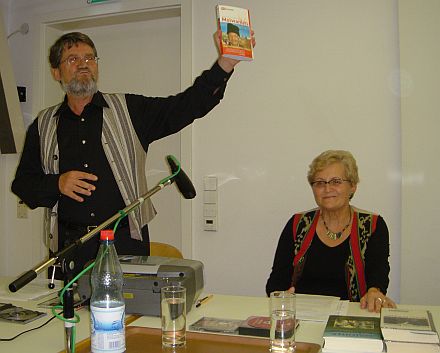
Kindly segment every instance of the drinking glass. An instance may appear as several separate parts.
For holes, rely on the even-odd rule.
[[[287,291],[276,291],[271,293],[270,298],[270,316],[271,320],[270,337],[270,352],[280,353],[295,352],[295,325],[296,321],[295,294]]]
[[[162,334],[162,345],[165,347],[180,347],[185,345],[186,341],[186,288],[181,286],[169,286],[161,288],[161,316],[162,324],[161,322]]]

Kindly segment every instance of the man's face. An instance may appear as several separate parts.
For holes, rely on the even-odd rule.
[[[95,61],[95,55],[92,48],[88,45],[84,43],[77,43],[70,48],[66,47],[64,48],[59,67],[55,69],[51,69],[54,79],[60,82],[63,89],[68,95],[83,96],[90,96],[97,92],[98,68],[97,61]]]
[[[234,46],[239,46],[239,37],[237,33],[233,32],[229,32],[228,34],[228,38],[231,45]]]

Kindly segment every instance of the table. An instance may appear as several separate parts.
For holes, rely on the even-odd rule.
[[[235,319],[244,319],[252,315],[268,316],[268,297],[257,297],[222,295],[214,294],[213,298],[198,308],[193,307],[187,317],[188,326],[204,316]],[[64,323],[56,318],[42,328],[27,333],[10,342],[0,342],[0,351],[11,353],[26,353],[30,352],[37,353],[61,352],[65,347],[64,330]],[[48,320],[51,316],[50,310],[36,307],[41,300],[15,301],[12,293],[11,298],[7,302],[33,310],[46,311],[48,315],[25,325],[0,322],[0,338],[11,337],[23,331],[39,326]],[[325,323],[321,322],[301,321],[296,336],[296,341],[315,343],[322,345],[322,339]],[[83,308],[77,311],[81,320],[77,327],[77,343],[90,337],[90,315],[87,308]],[[138,318],[127,326],[134,326],[160,328],[160,319],[156,317],[143,317]],[[440,306],[399,305],[399,307],[410,309],[424,309],[432,312],[436,326],[440,328]],[[369,313],[359,308],[359,303],[349,303],[347,315],[380,316],[376,313]],[[5,288],[10,282],[11,278],[0,278],[0,287]],[[6,302],[3,298],[0,302]]]

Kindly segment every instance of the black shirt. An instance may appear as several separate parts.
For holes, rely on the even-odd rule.
[[[307,252],[303,272],[297,284],[296,292],[300,293],[338,296],[345,299],[348,297],[345,275],[345,264],[349,255],[349,238],[338,246],[331,248],[321,242],[315,232],[311,246]],[[364,266],[367,288],[374,287],[379,288],[385,295],[388,287],[390,266],[388,261],[389,253],[389,233],[385,222],[380,215],[377,220],[376,228],[368,240],[364,261]],[[294,252],[293,227],[293,215],[287,223],[279,239],[273,263],[272,271],[266,284],[266,292],[269,296],[272,291],[289,289],[292,283]],[[343,282],[330,283],[339,279]]]
[[[28,127],[24,148],[11,190],[32,209],[39,207],[52,207],[58,202],[58,212],[60,223],[87,225],[98,225],[126,206],[120,193],[101,144],[101,138],[103,118],[103,107],[108,106],[101,93],[97,92],[79,117],[69,109],[66,98],[58,110],[59,120],[57,128],[57,135],[59,150],[59,174],[73,170],[85,171],[98,176],[98,181],[93,182],[97,189],[81,203],[61,194],[58,187],[59,175],[45,175],[40,160],[40,144],[37,119]],[[146,153],[149,145],[154,141],[177,132],[197,119],[205,115],[218,104],[223,97],[227,81],[232,73],[225,73],[216,62],[210,70],[206,70],[195,80],[193,85],[181,93],[164,98],[160,97],[148,97],[131,94],[125,94],[129,114],[137,135]],[[131,239],[127,228],[123,238],[116,233],[116,247],[119,254],[149,254],[147,227],[143,228],[143,236],[147,238],[142,242]],[[90,241],[85,244],[89,249],[87,257],[95,257],[97,248],[97,240],[94,244]],[[59,239],[62,247],[66,239],[65,229],[59,226]],[[72,236],[77,239],[80,234]]]
[[[334,247],[330,247],[323,243],[319,237],[315,234],[307,254],[306,263],[301,277],[295,287],[296,293],[302,293],[326,295],[330,295],[337,296],[344,300],[348,299],[347,287],[345,283],[345,264],[349,255],[349,238],[339,245]]]

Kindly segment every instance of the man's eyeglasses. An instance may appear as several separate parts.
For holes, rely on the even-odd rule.
[[[75,65],[79,65],[80,62],[84,62],[86,64],[95,64],[98,62],[99,58],[93,55],[86,55],[82,57],[78,56],[72,55],[61,61],[60,60],[60,65],[65,62],[69,65],[73,66]]]
[[[345,182],[350,182],[350,180],[348,180],[340,178],[333,178],[327,181],[323,180],[318,180],[311,182],[311,186],[317,188],[324,188],[327,184],[332,187],[337,187],[341,185]]]

